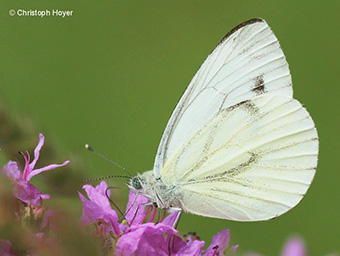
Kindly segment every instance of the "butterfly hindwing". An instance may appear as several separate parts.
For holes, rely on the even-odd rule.
[[[184,210],[195,214],[217,218],[246,221],[266,220],[282,214],[296,205],[306,192],[314,176],[317,163],[318,147],[318,137],[313,121],[308,113],[297,100],[272,94],[264,94],[225,109],[205,124],[185,142],[167,162],[162,171],[162,180],[179,184],[182,196],[180,200]]]

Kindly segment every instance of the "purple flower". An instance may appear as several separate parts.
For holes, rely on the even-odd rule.
[[[105,181],[102,181],[98,186],[94,187],[90,185],[84,185],[83,188],[86,192],[90,200],[87,200],[79,191],[78,193],[80,198],[83,203],[83,211],[82,215],[81,220],[84,224],[88,225],[96,223],[100,223],[99,227],[103,227],[104,236],[107,232],[112,231],[117,237],[120,233],[120,229],[119,226],[117,213],[112,209],[109,201],[106,195],[106,189],[107,191],[107,195],[110,196],[110,192],[107,188],[107,185]]]
[[[307,256],[307,254],[304,242],[301,238],[297,237],[291,237],[285,245],[282,253],[281,256]]]
[[[154,223],[157,210],[152,206],[146,206],[148,199],[141,195],[137,195],[130,191],[129,194],[129,200],[126,208],[125,219],[122,223],[118,223],[118,217],[116,211],[111,208],[110,202],[107,196],[110,196],[106,183],[103,180],[98,186],[84,185],[83,187],[88,196],[89,200],[85,198],[82,194],[78,192],[83,204],[83,213],[81,219],[82,222],[88,225],[95,224],[97,231],[97,235],[102,235],[106,243],[111,238],[106,235],[112,235],[116,242],[111,244],[115,244],[114,253],[118,256],[137,255],[161,255],[188,256],[196,256],[203,255],[208,256],[223,255],[223,252],[228,248],[230,240],[230,235],[229,230],[222,231],[213,237],[213,241],[207,250],[202,250],[205,242],[200,240],[196,235],[190,235],[184,240],[178,236],[178,232],[173,226],[179,212],[170,213],[165,219],[165,215]],[[234,254],[237,246],[230,248]]]
[[[125,229],[124,233],[122,234],[117,243],[115,249],[115,255],[121,256],[130,255],[169,255],[169,253],[172,255],[184,256],[186,255],[190,256],[201,255],[202,249],[205,242],[189,238],[187,242],[183,241],[180,237],[175,235],[179,232],[172,227],[178,214],[178,212],[171,213],[163,222],[157,223],[158,224],[149,221],[154,219],[155,209],[147,223],[142,224],[143,220],[145,219],[149,209],[153,208],[148,208],[145,214],[135,214],[135,220],[131,226]],[[133,192],[130,191],[130,199],[128,204],[129,206],[135,196]],[[145,202],[147,199],[142,196],[139,202]],[[138,197],[136,201],[137,203]]]
[[[136,195],[131,189],[129,192],[129,198],[128,203],[126,209],[126,213],[125,218],[128,222],[129,225],[140,224],[142,223],[145,217],[146,217],[144,212],[145,208],[145,203],[149,200],[145,197],[140,195]]]
[[[12,243],[10,241],[6,240],[0,238],[0,255],[3,256],[13,256],[17,255],[13,252],[12,246]]]
[[[173,245],[172,250],[173,248],[173,254],[177,256],[191,256],[191,255],[195,256],[202,255],[202,249],[205,244],[205,242],[199,240],[195,233],[191,234],[187,235],[189,236],[185,236],[186,241],[182,240],[180,237],[176,236],[174,239]]]
[[[176,244],[175,242],[174,251],[176,252],[175,255],[178,256],[198,256],[202,255],[202,249],[205,243],[204,241],[194,240],[188,242],[177,251],[176,248]],[[182,239],[176,236],[175,238],[178,240]],[[179,244],[178,242],[177,244]]]
[[[209,246],[205,252],[205,255],[208,256],[223,255],[223,254],[229,246],[230,240],[230,231],[228,230],[224,230],[213,236],[211,245]],[[231,247],[231,250],[234,255],[238,247],[238,245]]]
[[[185,241],[177,235],[178,231],[162,222],[157,224],[151,223],[147,223],[140,225],[138,225],[128,228],[118,241],[115,250],[115,255],[122,256],[134,255],[138,256],[147,255],[169,255],[169,254],[177,256],[197,256],[201,255],[210,256],[223,255],[229,245],[230,239],[230,235],[229,230],[222,231],[213,237],[213,241],[207,250],[202,250],[205,243],[204,241],[200,241],[196,235],[189,235]],[[231,250],[234,256],[238,246],[235,246],[231,248]]]
[[[165,224],[169,226],[174,226],[176,220],[179,213],[178,211],[176,212],[171,213],[164,219],[163,224]]]
[[[115,250],[115,255],[119,256],[142,255],[162,255],[166,256],[169,255],[168,251],[169,237],[164,237],[163,234],[173,235],[178,234],[176,230],[169,226],[161,223],[156,224],[154,223],[145,223],[145,224],[133,226],[127,229],[125,233],[121,236],[116,245]]]
[[[294,236],[290,238],[289,239],[285,244],[282,253],[279,255],[284,256],[305,256],[309,255],[307,252],[307,250],[304,242],[303,239],[297,236]],[[260,254],[254,253],[248,253],[244,255],[247,256],[261,256]],[[331,253],[333,254],[328,254],[328,256],[338,256],[338,254],[336,253]]]
[[[117,237],[128,228],[128,226],[136,225],[141,224],[146,217],[146,215],[144,212],[145,207],[143,204],[148,200],[144,197],[139,195],[137,197],[131,190],[129,194],[129,199],[126,210],[127,210],[125,217],[126,223],[118,223],[118,216],[115,210],[112,209],[110,202],[108,198],[111,194],[110,190],[107,190],[107,185],[105,181],[103,181],[94,188],[93,186],[89,185],[84,185],[83,188],[86,192],[89,200],[84,197],[79,191],[78,193],[80,198],[83,203],[83,212],[81,218],[82,222],[87,225],[95,224],[97,229],[97,234],[105,236],[108,232],[112,232],[113,235]]]
[[[64,166],[70,162],[66,161],[62,164],[52,164],[42,168],[34,169],[35,166],[39,158],[41,148],[44,144],[44,136],[41,134],[39,134],[39,142],[37,146],[34,151],[34,159],[30,164],[30,156],[28,152],[21,152],[25,160],[25,165],[23,170],[21,170],[16,162],[10,160],[3,168],[3,170],[16,186],[15,192],[14,193],[17,199],[29,205],[31,204],[36,207],[40,206],[42,201],[50,198],[49,194],[42,194],[35,186],[30,183],[31,178],[40,173],[57,168],[58,167]]]

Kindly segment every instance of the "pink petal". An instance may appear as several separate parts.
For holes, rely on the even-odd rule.
[[[118,256],[127,256],[134,255],[138,248],[138,245],[145,231],[145,227],[137,230],[135,230],[131,232],[126,232],[118,241],[115,248],[115,255]]]
[[[27,177],[27,181],[30,181],[31,178],[40,173],[43,172],[54,169],[60,167],[67,165],[70,161],[68,160],[66,161],[62,164],[52,164],[39,169],[34,170],[30,173],[29,174]]]
[[[106,182],[104,181],[101,182],[101,183],[94,188],[93,186],[87,184],[83,186],[83,188],[86,192],[88,197],[91,201],[96,203],[100,208],[102,211],[111,214],[113,210],[114,211],[111,207],[110,201],[108,199],[105,193],[107,186]]]
[[[4,172],[8,177],[9,178],[14,181],[19,179],[23,179],[21,177],[21,173],[18,167],[18,165],[17,163],[13,161],[9,161],[2,169]]]
[[[238,249],[239,245],[236,245],[231,247],[231,252],[234,254],[232,255],[236,255],[236,250]]]
[[[13,256],[17,255],[13,252],[12,246],[12,243],[10,241],[6,240],[0,238],[0,255],[5,256]]]
[[[88,200],[79,192],[78,193],[78,194],[83,204],[83,212],[81,218],[81,222],[88,225],[89,224],[97,223],[96,222],[96,220],[103,217],[102,214],[101,210],[96,203]]]
[[[40,196],[42,200],[46,200],[50,199],[50,195],[48,194],[41,194]]]
[[[83,204],[83,213],[81,219],[82,222],[86,224],[91,224],[96,223],[97,219],[101,219],[109,225],[115,235],[119,236],[120,230],[118,220],[118,216],[116,212],[112,209],[109,201],[105,194],[107,186],[106,182],[102,181],[96,188],[90,185],[84,185],[83,188],[86,192],[90,200],[87,200],[79,191],[78,193]]]
[[[178,256],[201,256],[202,254],[202,249],[205,243],[204,241],[195,240],[189,243],[185,246],[180,249],[175,255]],[[221,255],[223,255],[222,253]]]
[[[115,211],[113,216],[113,214],[109,214],[104,216],[103,220],[110,225],[110,227],[115,235],[118,236],[120,235],[120,228],[118,220],[118,217]]]
[[[307,254],[306,250],[305,245],[302,239],[298,237],[292,237],[294,238],[290,238],[289,241],[285,244],[283,252],[281,255],[284,256],[306,256]]]
[[[173,227],[175,220],[176,222],[177,217],[180,212],[181,211],[175,211],[177,212],[173,212],[166,217],[162,223],[169,226]]]
[[[95,190],[99,193],[106,196],[106,193],[109,198],[111,194],[111,191],[106,189],[108,188],[108,187],[105,181],[101,181],[100,184],[95,187]]]
[[[22,179],[20,180],[15,182],[15,189],[14,194],[17,199],[27,204],[27,205],[31,204],[34,206],[40,206],[42,200],[50,199],[48,194],[42,194],[39,189],[38,189],[32,184]]]
[[[130,228],[121,236],[116,245],[115,252],[115,256],[127,256],[134,255],[136,256],[151,255],[168,256],[168,242],[164,235],[164,234],[173,235],[177,234],[177,230],[170,227],[161,223],[155,225],[154,223],[145,223],[147,224],[135,225]]]
[[[44,144],[44,138],[43,134],[40,133],[39,136],[39,142],[37,146],[34,151],[34,158],[32,162],[29,166],[29,169],[32,170],[34,169],[35,165],[37,162],[39,158],[40,151],[42,147]]]
[[[184,248],[190,246],[189,243],[184,241],[181,237],[177,236],[168,236],[167,241],[169,243],[171,238],[172,242],[171,240],[172,245],[171,248],[171,253],[177,255],[182,255],[178,253],[187,250]]]
[[[41,225],[42,227],[42,229],[49,227],[52,225],[54,226],[53,229],[54,231],[56,228],[56,227],[52,221],[51,221],[55,215],[54,211],[52,210],[47,210],[44,216],[44,218]]]
[[[129,224],[132,224],[139,223],[144,214],[145,205],[142,205],[148,201],[148,199],[147,198],[141,195],[137,195],[131,190],[129,192],[129,198],[128,203],[126,209],[128,212],[125,217]],[[132,204],[133,202],[133,206]],[[138,208],[138,212],[137,210]]]
[[[206,255],[214,255],[214,253],[215,249],[212,249],[216,246],[218,246],[218,249],[215,251],[219,252],[220,255],[223,255],[223,253],[227,248],[229,246],[230,236],[230,231],[228,230],[224,230],[222,231],[221,231],[216,235],[213,236],[211,245],[210,245],[206,251]]]
[[[30,169],[29,164],[30,160],[30,156],[28,152],[27,151],[25,152],[21,152],[21,153],[24,158],[25,162],[25,166],[23,172],[23,179],[27,180],[27,176],[28,176],[32,169]]]

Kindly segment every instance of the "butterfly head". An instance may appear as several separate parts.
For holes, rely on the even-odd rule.
[[[131,189],[135,194],[139,194],[144,196],[149,199],[150,202],[154,203],[158,206],[156,207],[165,208],[164,205],[162,198],[163,194],[162,192],[164,190],[160,188],[160,183],[156,181],[156,180],[153,175],[153,171],[147,171],[142,174],[138,174],[130,179],[128,185],[129,189]]]
[[[178,189],[178,185],[171,183],[164,183],[159,177],[158,179],[153,175],[153,171],[147,171],[142,174],[138,174],[134,177],[130,178],[128,186],[135,194],[139,194],[144,196],[148,199],[150,203],[154,203],[154,205],[161,209],[167,209],[175,207],[176,208],[181,208],[181,202],[180,204],[181,195]]]
[[[138,190],[142,189],[142,184],[141,179],[137,176],[133,177],[130,181],[130,186],[134,187],[133,188],[133,189]]]
[[[144,193],[148,194],[149,189],[151,180],[150,179],[149,175],[146,176],[145,173],[143,174],[138,174],[131,178],[130,179],[128,185],[129,188],[136,193],[140,194],[144,194]]]

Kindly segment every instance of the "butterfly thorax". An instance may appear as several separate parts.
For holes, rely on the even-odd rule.
[[[162,209],[177,208],[181,208],[181,196],[178,188],[178,184],[176,183],[167,184],[163,182],[161,178],[157,178],[153,175],[153,171],[148,171],[142,174],[138,174],[132,178],[131,178],[128,186],[137,194],[140,194],[148,198],[151,203],[155,203],[158,208]]]

